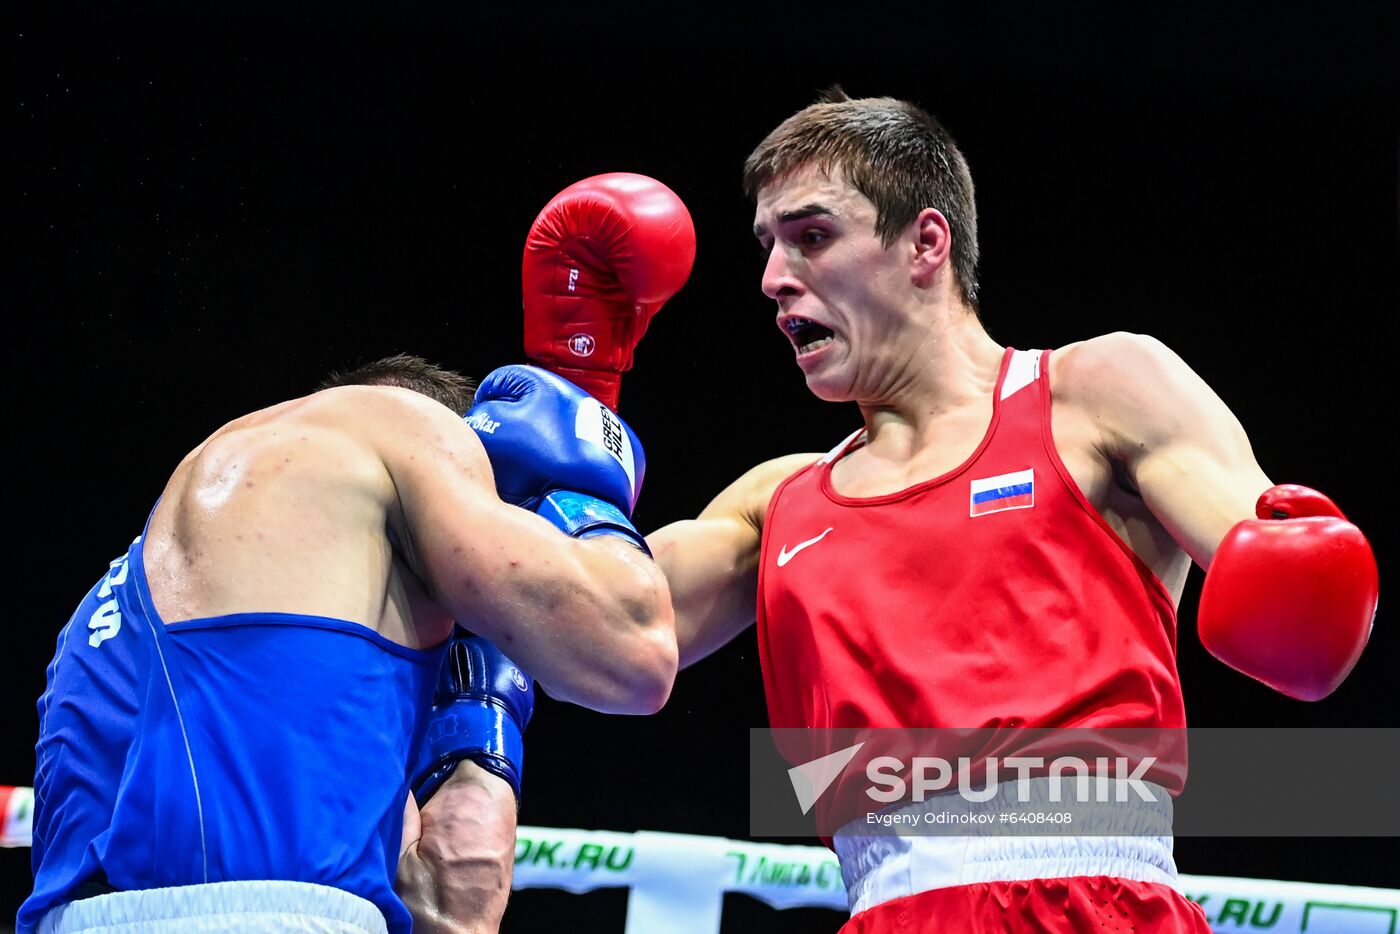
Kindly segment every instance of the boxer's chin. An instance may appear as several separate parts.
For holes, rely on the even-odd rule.
[[[850,402],[856,399],[852,380],[837,368],[831,368],[825,370],[805,373],[805,381],[810,392],[821,401],[830,402]]]
[[[850,395],[851,379],[846,371],[850,362],[845,344],[834,337],[819,348],[805,353],[799,350],[796,356],[796,363],[803,372],[809,390],[822,401],[837,402],[849,401],[854,397]]]

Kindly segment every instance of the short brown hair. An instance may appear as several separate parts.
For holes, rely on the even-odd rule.
[[[952,256],[954,275],[964,300],[975,309],[978,291],[977,268],[979,254],[974,188],[967,162],[948,133],[937,120],[914,104],[887,97],[852,99],[838,86],[826,91],[817,102],[792,115],[771,132],[744,161],[744,190],[754,200],[762,188],[812,164],[827,174],[838,169],[846,181],[874,204],[877,210],[876,231],[887,248],[925,207],[936,208],[945,216],[953,232]]]
[[[460,415],[465,415],[472,403],[478,381],[451,370],[433,364],[421,357],[401,353],[347,370],[331,372],[318,386],[317,390],[350,385],[377,385],[394,386],[412,390],[441,403]]]

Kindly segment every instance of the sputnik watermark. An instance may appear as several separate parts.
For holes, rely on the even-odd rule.
[[[955,792],[961,799],[979,804],[997,798],[1023,804],[1038,801],[1084,803],[1127,803],[1134,793],[1141,802],[1156,803],[1160,798],[1143,778],[1158,760],[1152,755],[1140,759],[1133,766],[1127,757],[1094,757],[1091,763],[1076,755],[1047,758],[1036,756],[987,757],[976,759],[976,771],[971,757],[960,757],[953,762],[937,756],[915,756],[908,759],[882,754],[865,762],[866,796],[877,803],[923,802],[928,795]],[[841,774],[863,746],[862,742],[791,768],[787,772],[803,814],[807,814],[821,795]],[[1001,789],[1003,771],[1015,774],[1015,797],[1009,799]],[[1048,777],[1048,800],[1032,792],[1032,779],[1039,776]],[[975,773],[980,771],[982,788],[973,787]]]
[[[1073,793],[1069,800],[1076,803],[1129,802],[1129,791],[1136,793],[1141,801],[1155,803],[1159,800],[1142,778],[1157,760],[1150,756],[1142,759],[1130,770],[1128,757],[1096,757],[1092,768],[1083,758],[1069,756],[1052,758],[1048,762],[1042,757],[1009,756],[1004,758],[988,757],[977,761],[985,772],[982,789],[972,789],[972,761],[968,756],[957,759],[957,794],[965,800],[979,803],[991,800],[999,794],[1001,764],[1016,773],[1016,803],[1030,803],[1032,770],[1049,777],[1049,801],[1057,803],[1063,800],[1066,772],[1074,776]],[[922,802],[927,794],[948,791],[954,775],[953,764],[940,757],[913,757],[908,764],[912,783],[898,775],[907,765],[895,756],[877,756],[866,765],[866,777],[874,786],[864,791],[872,800],[883,803],[908,800]]]
[[[832,837],[844,827],[903,836],[1023,835],[1220,837],[1400,837],[1400,795],[1388,794],[1382,776],[1400,774],[1400,728],[1042,728],[997,726],[962,728],[774,728],[750,730],[750,834],[763,837]],[[1318,801],[1301,788],[1337,787],[1338,769],[1353,774],[1362,762],[1369,785]]]

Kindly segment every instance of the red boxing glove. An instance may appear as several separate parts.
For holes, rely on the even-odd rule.
[[[525,350],[530,361],[579,385],[610,408],[616,409],[621,374],[632,367],[634,350],[654,314],[685,284],[692,267],[696,250],[694,225],[684,204],[669,188],[652,178],[630,173],[612,173],[585,178],[557,194],[537,217],[526,240],[522,268]]]
[[[1259,519],[1241,521],[1230,530],[1215,553],[1205,581],[1198,613],[1198,627],[1203,646],[1227,665],[1299,700],[1320,700],[1337,688],[1354,666],[1369,639],[1378,601],[1378,570],[1371,547],[1359,529],[1323,494],[1300,485],[1278,485],[1266,491],[1255,506]]]

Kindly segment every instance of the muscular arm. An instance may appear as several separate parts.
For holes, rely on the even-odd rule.
[[[516,836],[516,798],[508,783],[472,762],[463,761],[420,811],[411,794],[406,804],[402,849],[395,888],[413,916],[415,931],[424,934],[494,934],[499,928],[511,887]]]
[[[772,460],[754,467],[718,495],[696,519],[673,522],[648,536],[648,542],[669,583],[674,609],[681,668],[688,666],[719,649],[755,621],[758,571],[762,527],[768,503],[780,482],[820,457],[816,454],[796,454]]]
[[[1224,663],[1291,697],[1316,701],[1335,691],[1356,663],[1366,644],[1376,609],[1378,577],[1373,553],[1364,536],[1323,493],[1296,485],[1273,486],[1256,463],[1242,428],[1221,401],[1178,357],[1152,339],[1118,333],[1077,346],[1081,377],[1072,381],[1099,414],[1107,454],[1122,464],[1156,518],[1207,573],[1196,620],[1203,646]]]
[[[654,563],[634,548],[614,538],[571,539],[542,518],[498,499],[489,461],[474,432],[444,407],[411,393],[377,393],[362,419],[393,428],[372,433],[397,494],[388,514],[409,561],[436,599],[459,623],[495,643],[555,697],[610,713],[651,713],[665,703],[677,667],[673,620],[666,580]]]
[[[1153,337],[1116,332],[1068,347],[1062,353],[1059,392],[1066,402],[1085,408],[1099,427],[1099,448],[1105,458],[1120,466],[1157,520],[1196,563],[1207,569],[1223,537],[1237,522],[1254,517],[1256,499],[1273,484],[1257,463],[1243,428],[1221,399],[1177,355]]]

